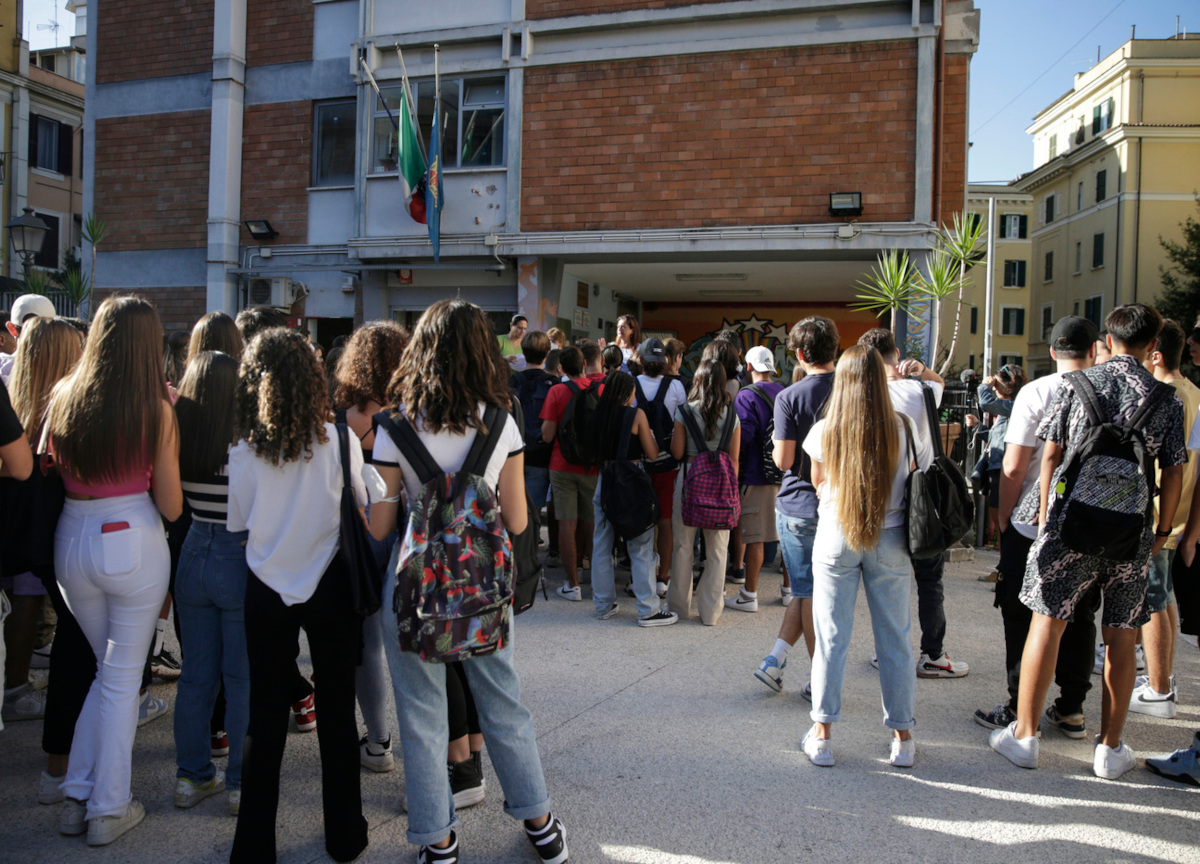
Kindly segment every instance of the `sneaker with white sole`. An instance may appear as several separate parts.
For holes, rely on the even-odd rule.
[[[239,815],[242,790],[238,789],[236,790],[229,790],[228,803],[229,814],[235,817]]]
[[[150,658],[151,670],[152,674],[161,680],[169,682],[178,680],[182,673],[181,661],[168,649],[164,647],[158,654]]]
[[[1145,762],[1147,769],[1153,773],[1164,778],[1189,785],[1200,787],[1200,732],[1196,732],[1191,747],[1178,750],[1165,756],[1147,758]]]
[[[1045,711],[1043,715],[1044,722],[1056,727],[1068,738],[1079,740],[1086,737],[1086,724],[1084,715],[1080,713],[1065,715],[1060,713],[1055,705],[1051,704]]]
[[[740,590],[737,594],[731,597],[726,597],[723,604],[728,608],[744,612],[754,613],[758,611],[758,601],[757,597],[750,597],[745,594],[744,590]]]
[[[785,607],[789,607],[794,598],[789,586],[781,586],[781,604]]]
[[[1136,756],[1134,751],[1122,740],[1117,748],[1112,748],[1099,742],[1099,736],[1096,736],[1093,770],[1096,776],[1103,779],[1117,780],[1136,765]]]
[[[985,712],[981,709],[976,710],[974,718],[979,725],[991,729],[1003,729],[1017,720],[1016,716],[1010,709],[1007,703],[1001,703],[989,712]]]
[[[1133,691],[1130,702],[1129,711],[1133,712],[1172,720],[1176,715],[1176,694],[1174,690],[1166,694],[1157,693],[1147,681],[1138,684]]]
[[[642,627],[652,627],[674,625],[678,620],[678,614],[661,608],[659,611],[647,617],[638,619],[638,625]]]
[[[556,590],[556,594],[563,599],[577,602],[582,600],[582,594],[580,586],[570,586],[569,583],[565,583]]]
[[[104,816],[93,818],[87,822],[87,844],[91,846],[101,846],[110,844],[124,834],[141,823],[145,817],[145,810],[143,805],[135,799],[131,799],[126,814],[122,816]]]
[[[219,758],[228,756],[230,749],[228,735],[224,730],[220,730],[210,735],[210,754],[211,758]]]
[[[29,720],[39,720],[45,717],[46,695],[44,691],[34,689],[30,684],[26,683],[4,691],[3,703],[0,715],[5,723]]]
[[[969,672],[969,666],[966,662],[951,660],[948,654],[943,653],[940,658],[930,658],[927,654],[922,653],[918,662],[916,673],[918,677],[930,679],[937,678],[959,678],[967,676]]]
[[[834,763],[830,740],[817,738],[812,728],[803,737],[801,744],[803,750],[813,764],[820,767],[832,767]]]
[[[59,830],[61,834],[68,836],[77,836],[83,834],[87,831],[86,809],[86,802],[64,796],[62,807],[60,811],[60,821]]]
[[[742,568],[729,570],[726,575],[726,580],[732,584],[741,585],[745,584],[746,580],[745,569]]]
[[[468,759],[461,762],[447,762],[450,785],[456,810],[464,809],[480,803],[486,798],[486,785],[482,772],[481,753],[475,750]]]
[[[1040,742],[1036,736],[1025,738],[1017,738],[1016,733],[1017,721],[1014,720],[1010,725],[1002,729],[997,729],[990,733],[989,743],[993,750],[1006,758],[1016,766],[1028,769],[1036,769],[1038,765]]]
[[[177,779],[173,800],[175,807],[188,810],[207,798],[224,791],[225,787],[225,776],[223,771],[218,770],[208,781],[199,782],[183,777]]]
[[[449,837],[450,842],[447,847],[441,848],[431,845],[424,845],[419,848],[417,859],[417,864],[459,864],[459,849],[458,838],[452,830]]]
[[[801,696],[807,701],[811,703],[813,700],[811,681],[807,681],[801,689]]]
[[[879,669],[879,660],[877,654],[873,654],[870,659],[870,665],[877,670]]]
[[[890,749],[889,764],[895,767],[902,767],[906,768],[913,767],[915,759],[915,743],[913,739],[902,740],[893,736]]]
[[[390,742],[390,738],[383,742],[377,742],[369,740],[368,736],[364,735],[359,741],[360,759],[360,765],[365,768],[376,773],[387,773],[393,771],[395,767],[394,758]]]
[[[598,620],[608,620],[617,614],[619,610],[619,603],[613,602],[605,609],[597,610],[595,614]]]
[[[292,716],[298,732],[305,733],[315,730],[317,725],[315,710],[315,693],[309,693],[305,698],[291,705]]]
[[[158,718],[164,715],[168,709],[168,705],[165,700],[154,697],[147,691],[143,696],[139,705],[137,726],[141,727]]]
[[[567,861],[569,856],[566,840],[566,830],[561,820],[551,813],[545,826],[538,829],[531,829],[526,822],[524,827],[527,837],[542,861],[548,864],[560,864]]]
[[[786,657],[781,664],[774,655],[767,655],[760,663],[754,673],[755,677],[775,692],[781,692],[782,688],[783,674],[787,664]]]
[[[44,770],[40,776],[37,800],[39,804],[50,805],[58,803],[65,799],[61,787],[64,777],[54,777]]]

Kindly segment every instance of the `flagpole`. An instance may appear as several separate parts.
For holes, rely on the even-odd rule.
[[[393,114],[382,95],[379,87],[371,71],[365,62],[364,58],[360,55],[359,60],[360,64],[366,74],[373,89],[383,106],[396,131],[399,132],[400,128],[398,120]]]
[[[427,161],[427,149],[423,140],[418,120],[416,101],[411,86],[401,48],[398,43],[394,46],[397,53],[402,75],[402,84],[406,100],[406,104],[409,114],[409,118],[413,128],[416,132],[418,144],[423,159]]]

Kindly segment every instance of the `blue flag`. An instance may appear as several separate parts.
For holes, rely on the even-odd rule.
[[[435,98],[435,110],[432,124],[426,187],[425,191],[426,219],[430,239],[436,263],[440,260],[440,214],[443,202],[442,177],[440,159],[440,145],[441,133],[439,117],[440,113],[440,100]]]

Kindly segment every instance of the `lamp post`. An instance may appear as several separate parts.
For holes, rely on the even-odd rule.
[[[17,254],[22,258],[24,281],[28,283],[33,260],[41,251],[49,230],[48,226],[35,215],[32,208],[25,206],[23,215],[10,222],[7,227],[11,244]]]

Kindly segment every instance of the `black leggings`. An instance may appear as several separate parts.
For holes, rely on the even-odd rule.
[[[48,687],[42,741],[43,752],[54,755],[65,755],[70,753],[76,724],[96,673],[95,653],[66,604],[56,582],[53,571],[38,573],[48,593],[58,618],[50,659],[50,674],[52,686]]]
[[[462,662],[448,663],[446,669],[446,691],[449,728],[449,737],[451,742],[469,734],[482,734],[475,705]]]

